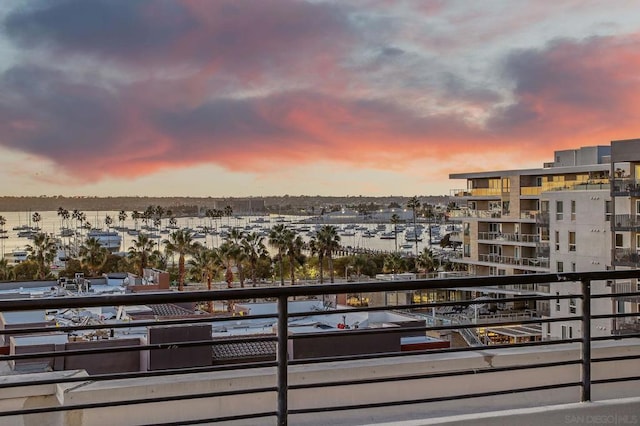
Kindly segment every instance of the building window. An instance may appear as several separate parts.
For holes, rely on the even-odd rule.
[[[556,312],[559,312],[561,310],[560,299],[556,299],[555,305],[556,309]],[[558,292],[556,292],[556,296],[558,296],[561,294]]]
[[[563,201],[556,201],[556,220],[562,220],[563,218]]]
[[[640,216],[640,200],[636,200],[636,215],[639,216]]]
[[[510,179],[508,178],[503,178],[502,181],[502,192],[510,192]]]
[[[470,257],[471,255],[470,245],[468,244],[464,244],[463,249],[464,258],[465,257]]]
[[[554,234],[554,238],[555,250],[558,251],[559,251],[560,247],[559,239],[560,241],[559,232],[560,231],[555,231]]]
[[[558,261],[557,262],[556,266],[557,270],[556,272],[560,273],[564,272],[563,263],[564,262]]]
[[[615,247],[618,248],[622,248],[623,246],[623,234],[618,233],[616,234],[615,235]]]
[[[636,234],[636,248],[637,252],[639,252],[640,254],[640,233],[638,234]]]
[[[612,201],[610,200],[606,201],[605,202],[605,221],[611,221],[612,211]]]
[[[569,313],[572,314],[576,314],[577,308],[577,302],[575,298],[570,298],[569,301]]]
[[[577,271],[576,267],[576,263],[575,262],[571,262],[571,272],[575,272]]]
[[[573,222],[576,218],[576,202],[575,200],[571,200],[571,206],[570,204],[571,212],[571,219]]]
[[[569,240],[568,247],[569,251],[576,251],[576,233],[572,231],[569,231],[568,236]]]

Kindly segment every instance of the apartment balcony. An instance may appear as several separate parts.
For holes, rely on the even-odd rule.
[[[533,186],[535,187],[521,187],[520,190],[520,195],[523,196],[532,196],[536,197],[540,196],[540,195],[542,191],[542,187],[538,186]]]
[[[503,193],[501,189],[491,188],[480,188],[468,189],[451,189],[449,194],[453,197],[481,197],[483,198],[487,197],[493,199],[501,197]]]
[[[478,239],[481,240],[493,242],[501,242],[514,244],[518,243],[531,244],[536,244],[540,242],[540,238],[538,234],[528,234],[510,233],[488,232],[478,232]]]
[[[492,219],[498,219],[502,217],[502,212],[498,210],[474,210],[466,208],[451,210],[449,213],[449,217],[453,219],[471,218]]]
[[[534,221],[538,221],[538,220],[540,213],[538,210],[522,210],[520,213],[520,218],[521,220]]]
[[[640,267],[640,254],[637,249],[625,248],[615,248],[613,255],[613,265],[618,266]]]
[[[1,314],[77,309],[104,306],[137,307],[171,302],[178,304],[212,301],[277,300],[275,312],[246,313],[232,318],[201,315],[195,317],[115,323],[54,324],[0,329],[0,337],[25,338],[31,350],[16,351],[17,345],[3,348],[0,362],[32,366],[28,372],[3,370],[0,399],[0,423],[45,425],[238,424],[362,425],[375,423],[488,425],[499,424],[561,424],[569,419],[608,419],[614,412],[619,425],[637,418],[640,407],[640,339],[632,334],[591,338],[591,301],[611,294],[591,294],[590,281],[640,279],[639,270],[547,274],[349,283],[203,291],[0,300]],[[405,292],[558,283],[583,282],[579,294],[519,297],[518,301],[581,298],[586,309],[572,316],[549,319],[535,318],[488,319],[483,328],[513,327],[501,343],[443,348],[400,347],[401,338],[423,340],[427,333],[452,333],[459,329],[476,330],[479,324],[430,325],[419,314],[411,325],[388,322],[384,306],[350,308],[333,306],[332,312],[341,318],[335,330],[317,326],[317,316],[325,315],[330,308],[311,311],[292,309],[293,298],[309,300],[365,292]],[[173,330],[178,327],[214,328],[219,334],[249,327],[257,323],[267,334],[246,333],[224,338],[224,344],[240,357],[241,347],[262,348],[261,342],[271,342],[274,350],[265,359],[235,358],[229,363],[216,362],[221,338],[192,335],[188,332],[171,333],[163,343],[128,342],[142,326]],[[584,333],[565,339],[539,341],[519,332],[521,328],[539,328],[560,320],[581,324]],[[465,306],[473,309],[479,303],[501,303],[502,299],[397,304],[393,312],[427,312],[447,306]],[[158,363],[157,368],[110,372],[99,370],[114,357],[126,354],[128,358],[139,355],[140,365]],[[81,332],[101,337],[85,342],[41,344],[42,339],[52,336],[65,340]],[[130,336],[125,344],[113,345],[108,336],[113,330],[128,331]],[[190,365],[193,348],[210,357]],[[55,370],[71,360],[88,368]],[[353,322],[356,314],[368,316],[368,322]],[[49,367],[34,373],[33,366],[45,363]]]
[[[624,178],[622,179],[612,179],[611,184],[611,192],[613,196],[625,196],[640,197],[640,180],[634,179]]]
[[[494,254],[479,254],[479,261],[484,262],[493,263],[501,265],[518,266],[523,267],[547,269],[549,268],[549,258],[528,258],[498,255]]]
[[[623,215],[615,215],[612,222],[614,227],[614,231],[632,231],[636,232],[640,231],[640,216],[634,215],[625,214]]]

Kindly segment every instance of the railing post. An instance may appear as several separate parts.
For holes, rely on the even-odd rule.
[[[288,414],[288,353],[287,349],[288,343],[288,300],[287,296],[279,296],[278,300],[277,355],[277,378],[278,400],[277,414],[279,426],[286,426]]]
[[[586,402],[591,400],[591,280],[584,280],[581,282],[582,286],[583,303],[582,304],[582,390],[581,401]]]

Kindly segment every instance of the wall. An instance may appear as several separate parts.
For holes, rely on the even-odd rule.
[[[289,409],[398,401],[492,391],[507,391],[504,395],[450,401],[342,411],[295,415],[290,415],[289,424],[314,426],[332,424],[349,425],[388,422],[395,425],[404,420],[419,419],[411,425],[457,423],[447,416],[469,415],[465,424],[475,424],[468,419],[482,417],[485,424],[516,424],[513,411],[481,415],[493,411],[566,404],[564,411],[559,411],[560,421],[541,422],[542,417],[535,411],[520,411],[521,420],[517,424],[564,424],[567,415],[575,415],[598,404],[573,404],[580,399],[580,386],[523,393],[509,392],[519,388],[580,381],[580,365],[560,365],[555,367],[489,373],[463,376],[447,375],[437,378],[296,390],[289,390]],[[551,347],[495,349],[453,354],[439,353],[402,357],[290,366],[289,384],[299,384],[402,376],[409,377],[421,374],[547,362],[559,362],[579,359],[580,344]],[[275,368],[260,368],[125,380],[88,382],[55,391],[59,405],[123,401],[155,397],[262,388],[275,385]],[[257,392],[213,398],[190,398],[178,401],[89,409],[72,411],[39,418],[40,424],[75,426],[80,425],[119,425],[180,422],[196,419],[274,411],[276,407],[276,392]],[[593,401],[617,399],[614,403],[638,407],[638,382],[629,381],[592,386]],[[621,361],[592,363],[592,379],[596,379],[640,376],[640,363],[635,359]],[[41,388],[39,394],[34,394],[32,387],[24,386],[1,394],[0,407],[34,406],[35,402],[45,398],[50,404],[53,388]],[[640,356],[640,339],[630,339],[623,341],[593,342],[593,358],[629,355]],[[273,417],[238,422],[243,425],[275,424]],[[28,424],[22,418],[14,420],[3,418],[3,424]],[[637,398],[627,404],[617,398]]]

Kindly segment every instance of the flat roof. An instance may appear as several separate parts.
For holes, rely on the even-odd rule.
[[[494,171],[487,171],[463,173],[454,173],[449,175],[449,179],[463,179],[486,178],[492,178],[504,176],[531,175],[552,175],[563,174],[580,173],[592,171],[606,171],[610,170],[611,166],[608,162],[602,164],[598,164],[578,166],[554,167],[545,168],[525,169],[502,170]]]
[[[488,328],[487,331],[506,336],[515,338],[520,337],[533,337],[542,335],[542,330],[541,326],[531,325],[525,326],[514,326],[496,327]]]

